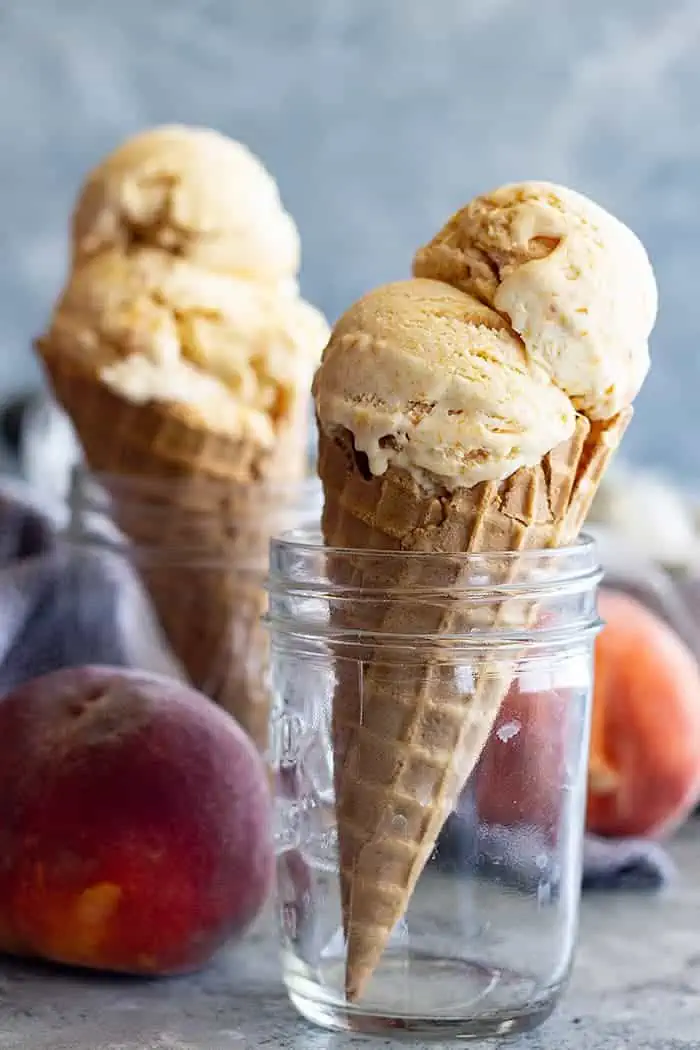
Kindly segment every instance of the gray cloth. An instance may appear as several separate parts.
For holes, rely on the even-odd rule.
[[[126,666],[127,660],[117,623],[119,593],[117,582],[106,561],[94,552],[76,550],[58,541],[50,521],[37,510],[13,497],[0,495],[0,691],[5,692],[29,678],[63,667],[77,666],[90,662]]]
[[[139,584],[123,556],[95,547],[77,546],[57,534],[55,523],[36,506],[15,495],[0,494],[0,694],[33,677],[62,668],[93,664],[132,666],[156,672],[179,674],[156,630]]]
[[[0,695],[29,678],[61,668],[89,663],[129,666],[161,671],[173,666],[156,643],[148,643],[148,635],[134,603],[138,598],[138,588],[123,560],[98,549],[78,548],[58,538],[52,522],[39,509],[15,495],[0,495]],[[438,866],[465,868],[494,864],[517,884],[542,879],[542,851],[534,834],[480,825],[467,798],[449,818],[439,840],[434,860]],[[588,837],[585,843],[583,885],[587,888],[651,888],[663,886],[672,873],[670,862],[660,845],[641,841],[608,841]],[[677,596],[671,582],[646,576],[649,603],[676,625],[682,626],[687,640],[699,636],[696,651],[700,653],[700,630]],[[628,588],[644,598],[644,577],[628,573]],[[139,639],[141,650],[134,646],[134,636]]]
[[[536,892],[538,886],[546,886],[549,893],[556,894],[559,888],[559,860],[556,849],[544,839],[539,829],[526,827],[516,829],[480,823],[470,800],[464,797],[457,809],[448,819],[439,839],[433,862],[440,870],[493,872],[501,881],[527,891]],[[615,840],[586,835],[584,839],[582,861],[582,885],[584,890],[659,890],[673,878],[675,871],[669,856],[661,844],[639,839]]]
[[[599,530],[594,534],[597,544],[599,557],[605,573],[605,586],[624,592],[641,602],[668,623],[700,660],[700,573],[689,569],[683,572],[668,571],[642,554],[636,553],[626,542],[604,530]]]

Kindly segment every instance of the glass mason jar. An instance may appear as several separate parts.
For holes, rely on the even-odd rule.
[[[74,473],[70,497],[70,520],[65,536],[67,544],[94,560],[98,553],[102,571],[116,581],[119,599],[117,659],[124,664],[181,676],[231,713],[263,751],[267,747],[270,700],[268,673],[269,639],[261,621],[266,605],[265,579],[267,574],[270,537],[276,532],[319,518],[320,486],[315,477],[292,482],[235,483],[208,479],[149,478],[96,474],[79,467]]]
[[[320,535],[302,528],[272,541],[269,586],[272,679],[271,762],[275,774],[279,912],[284,979],[291,999],[304,1016],[328,1028],[448,1039],[502,1036],[533,1028],[550,1014],[568,979],[576,935],[581,879],[593,641],[597,631],[596,594],[599,572],[592,543],[585,540],[565,549],[506,554],[444,555],[323,548]]]

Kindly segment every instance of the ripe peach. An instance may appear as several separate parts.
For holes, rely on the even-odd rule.
[[[539,827],[547,836],[555,834],[560,819],[561,791],[564,776],[567,724],[565,706],[569,698],[566,691],[523,692],[514,684],[506,697],[474,775],[475,799],[480,821],[510,827]]]
[[[700,670],[692,652],[664,622],[633,598],[618,592],[602,589],[599,600],[600,615],[606,624],[596,641],[593,720],[589,773],[587,824],[589,831],[608,836],[657,836],[670,831],[685,819],[700,797]]]
[[[185,972],[201,967],[230,936],[244,929],[255,917],[269,893],[273,870],[269,792],[263,764],[245,734],[230,717],[193,690],[164,678],[112,668],[88,667],[54,673],[26,684],[0,701],[0,950],[95,968],[153,975]]]

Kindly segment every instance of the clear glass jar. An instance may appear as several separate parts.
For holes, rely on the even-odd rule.
[[[507,554],[443,555],[328,549],[314,531],[301,529],[273,541],[268,585],[273,699],[271,761],[276,777],[278,900],[284,978],[291,999],[304,1016],[328,1028],[439,1039],[504,1036],[535,1027],[549,1015],[566,984],[575,943],[579,905],[592,670],[592,643],[599,626],[595,596],[599,575],[593,545],[586,540],[566,549]]]
[[[66,543],[93,556],[99,551],[101,563],[119,582],[121,605],[119,618],[125,663],[180,675],[230,712],[263,750],[267,748],[270,702],[268,675],[269,639],[261,621],[266,605],[265,581],[271,535],[309,520],[318,521],[321,496],[318,480],[310,478],[285,484],[276,481],[245,484],[207,479],[147,478],[92,474],[81,468],[74,471]]]

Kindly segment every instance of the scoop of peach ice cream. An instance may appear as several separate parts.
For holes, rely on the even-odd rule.
[[[189,405],[209,428],[248,436],[262,445],[272,445],[277,428],[307,389],[329,332],[324,319],[314,308],[291,293],[201,269],[189,261],[143,247],[126,255],[116,250],[98,254],[75,271],[55,309],[45,340],[54,352],[80,356],[82,366],[94,371],[110,388],[134,403],[156,401]]]
[[[249,149],[212,129],[168,125],[141,133],[120,146],[89,174],[73,214],[73,266],[101,251],[116,249],[126,252],[135,246],[155,246],[204,267],[267,283],[293,282],[299,267],[299,236],[294,222],[283,208],[275,181]]]
[[[328,433],[341,426],[352,432],[356,448],[367,455],[371,474],[382,475],[390,464],[409,470],[420,482],[454,488],[504,478],[521,467],[535,465],[550,450],[573,433],[576,413],[567,395],[553,385],[544,370],[531,363],[520,340],[498,314],[469,295],[442,282],[414,278],[380,287],[355,303],[336,323],[314,381],[314,396],[319,425]]]
[[[577,409],[592,419],[607,419],[629,405],[637,394],[649,368],[648,339],[656,317],[657,290],[652,268],[643,246],[630,229],[599,206],[575,191],[541,181],[508,185],[476,198],[455,214],[430,242],[415,254],[414,275],[437,279],[471,294],[498,311],[522,339],[530,360],[544,369]]]

